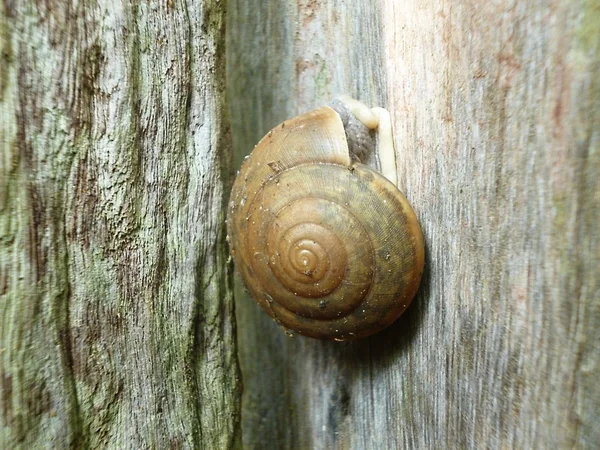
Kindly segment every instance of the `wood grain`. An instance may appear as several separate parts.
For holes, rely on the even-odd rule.
[[[600,394],[596,381],[600,372],[600,228],[600,142],[600,3],[595,0],[535,2],[413,1],[271,1],[258,4],[233,0],[228,11],[228,91],[235,150],[238,162],[273,125],[344,93],[388,108],[393,116],[400,184],[421,222],[426,240],[426,272],[419,295],[407,313],[388,330],[360,342],[339,344],[286,336],[247,297],[237,291],[240,356],[245,387],[243,399],[243,441],[246,448],[372,449],[381,448],[595,448],[600,440],[600,430],[596,423]]]
[[[4,1],[0,14],[0,146],[0,448],[232,448],[240,442],[239,411],[240,382],[237,365],[230,271],[224,239],[224,191],[230,183],[229,133],[225,107],[224,65],[225,2],[207,0],[192,2],[68,2]]]

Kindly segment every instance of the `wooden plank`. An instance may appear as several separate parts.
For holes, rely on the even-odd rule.
[[[595,386],[600,368],[600,279],[599,185],[600,167],[600,54],[599,3],[594,0],[550,2],[396,1],[263,2],[260,6],[236,0],[229,5],[228,86],[234,145],[239,161],[270,128],[284,119],[328,101],[337,93],[347,93],[368,103],[387,107],[393,115],[400,184],[422,224],[426,242],[426,272],[419,295],[407,313],[390,329],[363,341],[340,344],[286,336],[249,300],[238,292],[237,311],[241,363],[244,380],[243,437],[245,448],[594,448],[600,440],[600,430],[595,424],[600,405],[600,390]]]
[[[240,443],[239,410],[240,381],[237,365],[230,272],[224,237],[224,183],[229,183],[230,163],[228,123],[225,117],[224,54],[224,2],[206,0],[185,4],[173,2],[122,4],[118,2],[6,2],[0,13],[0,146],[0,448],[232,448]]]

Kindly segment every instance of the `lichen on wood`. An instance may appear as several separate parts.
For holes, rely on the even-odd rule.
[[[227,261],[223,214],[230,181],[229,127],[226,112],[224,79],[224,2],[207,0],[192,2],[6,2],[0,14],[0,146],[0,448],[233,448],[240,444],[239,401],[241,382],[238,372],[231,286],[231,268]]]

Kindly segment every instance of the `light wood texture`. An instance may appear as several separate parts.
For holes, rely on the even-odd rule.
[[[239,411],[240,379],[237,365],[230,269],[225,243],[224,207],[230,182],[230,142],[226,115],[224,75],[224,1],[205,0],[188,2],[58,2],[6,1],[0,15],[0,449],[84,448],[233,448],[240,443]]]
[[[244,386],[243,407],[243,442],[248,449],[497,448],[595,448],[600,440],[597,415],[600,410],[600,390],[597,386],[600,368],[600,207],[600,3],[596,0],[535,2],[415,1],[286,1],[251,2],[232,0],[228,13],[228,91],[237,163],[273,125],[344,93],[390,110],[394,123],[400,184],[422,223],[426,244],[426,272],[419,295],[407,313],[389,329],[363,341],[341,344],[287,336],[249,299],[239,292],[236,309]]]

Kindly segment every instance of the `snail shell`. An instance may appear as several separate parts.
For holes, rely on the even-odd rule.
[[[355,133],[343,124],[355,116],[346,108],[337,103],[335,107],[324,107],[284,122],[269,132],[256,146],[241,168],[233,186],[228,211],[228,237],[234,262],[249,292],[265,311],[284,327],[310,337],[340,340],[364,337],[387,327],[405,311],[417,291],[423,270],[424,254],[422,234],[414,212],[404,196],[395,185],[378,172],[360,162],[355,154],[350,152],[347,137]],[[368,139],[351,143],[350,148],[360,148]]]

